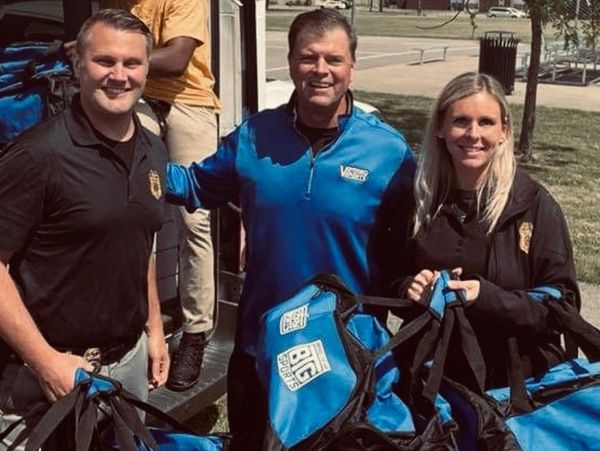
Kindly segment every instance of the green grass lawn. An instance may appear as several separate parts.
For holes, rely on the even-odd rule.
[[[598,136],[598,118],[596,113],[574,110],[538,107],[536,117],[536,129],[534,139],[534,150],[535,162],[523,166],[531,176],[542,183],[553,195],[562,207],[568,223],[573,242],[578,280],[600,284],[600,189],[598,185],[600,178],[600,140]],[[356,92],[357,98],[368,102],[379,108],[390,123],[405,134],[413,149],[418,152],[433,99],[428,98],[361,92]],[[515,131],[519,132],[522,113],[522,106],[512,106],[515,119]]]
[[[448,13],[431,13],[425,16],[418,16],[395,10],[387,10],[382,13],[359,9],[355,12],[355,27],[358,35],[443,38],[454,39],[471,39],[473,30],[466,15],[462,13],[457,20],[441,28],[438,27],[452,16]],[[474,35],[474,40],[484,36],[485,31],[512,31],[524,42],[530,42],[530,20],[522,19],[488,18],[482,14],[477,14],[475,21],[476,27]],[[301,10],[269,11],[266,18],[267,30],[282,31],[287,31],[291,22]],[[548,28],[545,35],[552,40],[552,30]],[[350,13],[346,11],[348,18]]]

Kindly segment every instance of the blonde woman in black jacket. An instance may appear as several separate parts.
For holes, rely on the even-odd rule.
[[[396,285],[400,295],[420,303],[427,298],[438,269],[454,268],[461,273],[461,280],[450,282],[452,288],[464,290],[468,304],[466,313],[481,346],[486,366],[486,384],[487,388],[506,384],[506,340],[509,335],[517,335],[524,370],[528,374],[539,374],[565,357],[558,335],[552,330],[545,305],[530,300],[525,290],[544,285],[560,286],[574,305],[580,304],[570,239],[564,217],[557,203],[545,189],[517,168],[514,153],[513,128],[511,114],[501,86],[492,78],[484,74],[466,73],[451,80],[438,97],[427,130],[415,183],[415,210],[413,235],[410,241],[412,276],[399,280]],[[467,378],[461,359],[450,355],[446,367],[447,373],[459,380]]]

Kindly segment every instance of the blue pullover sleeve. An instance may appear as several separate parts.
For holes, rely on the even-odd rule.
[[[236,200],[239,194],[239,183],[236,168],[236,153],[237,131],[223,139],[216,153],[199,163],[194,163],[187,167],[172,163],[167,164],[167,189],[166,198],[168,202],[178,205],[185,206],[187,210],[191,212],[199,208],[211,209],[216,208],[230,201]]]

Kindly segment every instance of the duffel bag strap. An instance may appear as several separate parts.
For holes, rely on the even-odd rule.
[[[439,391],[450,344],[452,336],[457,333],[459,337],[463,354],[473,377],[476,387],[472,387],[477,390],[479,394],[483,394],[486,373],[484,360],[473,330],[470,324],[464,314],[464,309],[462,304],[456,304],[449,307],[444,316],[441,327],[441,336],[437,343],[427,381],[423,390],[423,395],[433,406],[435,402],[435,398]],[[419,342],[419,347],[423,344]]]
[[[68,415],[73,412],[79,397],[83,395],[88,385],[86,384],[78,384],[70,393],[54,402],[33,429],[32,429],[25,447],[25,451],[35,451],[41,448],[46,441]]]
[[[433,352],[433,356],[426,381],[422,391],[423,397],[433,406],[440,387],[448,354],[451,338],[457,334],[466,363],[468,365],[477,389],[480,394],[484,392],[485,377],[486,373],[484,360],[472,326],[465,316],[464,309],[465,304],[464,293],[460,291],[453,291],[453,296],[447,295],[447,284],[451,277],[457,277],[444,270],[436,283],[437,284],[431,295],[430,304],[435,304],[437,307],[430,307],[428,311],[437,320],[432,322],[432,326],[422,338],[416,348],[411,370],[412,376],[411,393],[415,394],[421,384],[420,369],[424,367],[427,360]]]
[[[405,342],[412,337],[416,335],[426,327],[432,320],[432,316],[429,311],[425,311],[425,312],[398,330],[390,339],[387,343],[375,351],[374,356],[378,358]]]
[[[10,425],[0,432],[0,444],[21,424],[25,422],[27,418],[34,417],[47,410],[49,406],[48,402],[38,402],[32,407],[28,413],[19,419],[11,423]],[[26,428],[16,439],[12,442],[14,447],[16,447],[22,443],[26,439],[28,435]]]
[[[327,287],[338,292],[343,296],[352,298],[357,302],[361,304],[375,306],[399,308],[412,308],[416,305],[414,302],[408,299],[363,295],[357,295],[352,293],[352,292],[336,274],[319,274],[311,279],[308,283]]]
[[[511,337],[507,339],[508,364],[507,373],[510,390],[511,408],[514,413],[525,413],[533,411],[533,406],[526,389],[524,373],[522,367],[520,354],[516,337]]]
[[[123,398],[121,390],[118,395],[110,398],[110,405],[112,410],[115,438],[121,451],[137,451],[138,447],[134,439],[134,436],[141,440],[151,448],[158,450],[159,447],[154,438],[143,423],[134,407]]]
[[[548,309],[550,315],[558,324],[562,333],[582,349],[590,361],[600,361],[600,331],[584,319],[578,310],[566,300],[563,291],[559,287],[551,286],[541,286],[528,291],[528,297],[533,301],[543,303]],[[517,337],[510,337],[507,341],[508,365],[507,372],[510,389],[511,404],[514,411],[519,413],[530,412],[534,407],[526,389],[525,376],[523,371]]]
[[[563,300],[548,299],[545,304],[555,320],[559,323],[564,333],[581,349],[588,359],[592,362],[600,361],[600,330],[598,329],[583,318],[578,310],[567,302]]]
[[[547,307],[551,317],[558,326],[560,332],[564,334],[566,351],[568,358],[577,358],[577,346],[581,349],[588,359],[592,362],[600,361],[600,330],[587,321],[582,316],[577,305],[577,300],[573,298],[573,293],[560,286],[545,285],[537,287],[527,291],[528,297],[533,301],[541,303]]]
[[[410,299],[398,298],[384,297],[361,295],[355,295],[356,298],[361,304],[368,305],[394,308],[399,309],[411,309],[415,307],[416,303]]]
[[[175,430],[192,435],[197,435],[195,432],[185,425],[154,406],[146,402],[141,400],[131,393],[122,388],[120,395],[123,401],[136,408],[144,411],[163,423],[167,424]]]
[[[461,347],[464,356],[473,376],[480,394],[483,394],[485,388],[486,368],[485,362],[478,342],[474,331],[464,312],[464,302],[460,307],[456,307],[452,309],[456,318],[458,333],[460,337]],[[461,299],[464,300],[464,294],[461,292],[457,293]]]
[[[159,449],[158,445],[153,437],[144,425],[133,407],[123,401],[123,394],[127,397],[133,396],[124,390],[117,381],[98,375],[91,375],[80,369],[76,372],[76,379],[78,383],[72,391],[52,405],[33,429],[29,435],[25,451],[36,451],[44,445],[50,436],[70,414],[74,414],[77,451],[89,450],[96,432],[97,412],[103,402],[111,408],[110,416],[112,420],[109,424],[114,427],[114,436],[120,451],[138,451],[139,447],[135,441],[135,437],[150,449],[155,450]]]

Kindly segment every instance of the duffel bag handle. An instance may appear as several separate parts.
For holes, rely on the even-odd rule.
[[[420,390],[423,396],[433,408],[440,387],[450,343],[453,334],[457,333],[460,340],[462,350],[476,386],[472,387],[483,394],[486,371],[483,357],[474,332],[464,313],[464,306],[466,302],[464,295],[461,291],[450,290],[447,285],[450,280],[459,276],[447,270],[442,270],[435,284],[428,301],[427,311],[438,321],[433,321],[429,330],[421,339],[417,346],[411,369],[411,391],[413,395]],[[421,388],[421,373],[432,353],[433,355],[425,383]]]
[[[346,302],[350,302],[349,308],[359,304],[395,308],[413,308],[415,303],[409,299],[375,296],[354,294],[345,284],[340,277],[334,274],[320,274],[310,279],[309,283],[319,286],[323,286],[338,292]]]
[[[78,369],[75,376],[76,380],[76,385],[73,391],[53,404],[30,432],[25,451],[33,451],[40,449],[52,434],[69,414],[73,413],[75,417],[77,434],[76,441],[78,451],[87,451],[92,443],[96,429],[97,413],[100,403],[106,403],[111,409],[111,424],[114,428],[115,441],[121,451],[138,451],[139,447],[134,438],[137,437],[149,450],[158,450],[159,446],[154,438],[137,413],[136,409],[142,410],[181,433],[196,435],[191,429],[147,402],[142,401],[136,396],[123,388],[120,383],[112,379],[99,375],[88,373],[82,369]]]
[[[422,311],[414,319],[405,322],[396,334],[381,348],[376,351],[376,356],[380,356],[410,339],[416,337],[417,341],[415,349],[405,375],[407,381],[406,388],[411,398],[425,400],[424,408],[433,411],[443,375],[446,359],[448,355],[450,342],[454,332],[458,332],[462,350],[479,392],[483,394],[485,377],[485,364],[472,327],[464,315],[463,306],[466,301],[461,293],[448,288],[448,282],[455,276],[449,270],[442,270],[437,279],[425,305],[406,299],[401,300],[404,307]],[[379,300],[375,298],[374,303],[378,304]]]
[[[542,301],[549,311],[553,319],[560,326],[560,332],[564,334],[577,345],[591,362],[600,361],[600,330],[583,318],[578,310],[566,297],[561,290],[556,290],[561,293],[560,298],[549,294],[542,298]]]
[[[135,441],[134,436],[151,450],[159,450],[158,445],[148,430],[144,425],[133,407],[123,402],[124,398],[135,397],[122,388],[121,384],[111,379],[98,375],[92,375],[82,369],[78,369],[75,374],[76,386],[71,392],[54,403],[50,407],[30,433],[26,444],[25,451],[34,451],[39,450],[70,414],[74,415],[77,451],[84,451],[89,449],[96,431],[97,412],[100,402],[104,402],[111,407],[116,442],[121,451],[135,451],[139,449]]]
[[[339,298],[342,303],[342,307],[343,315],[352,313],[359,304],[372,306],[411,310],[419,307],[419,305],[409,299],[363,295],[357,295],[352,292],[336,274],[321,274],[312,278],[309,283],[332,290],[339,294]],[[377,358],[392,350],[420,332],[426,327],[433,318],[431,313],[427,307],[423,307],[424,311],[421,315],[394,334],[386,344],[373,352]]]
[[[548,309],[550,316],[558,326],[561,333],[583,351],[590,362],[600,361],[600,330],[584,319],[576,307],[567,300],[562,288],[554,286],[541,286],[528,291],[528,296],[532,301],[543,303]],[[517,412],[528,412],[534,409],[526,389],[524,372],[522,368],[518,342],[516,337],[510,337],[507,342],[508,350],[508,374],[512,407]]]

